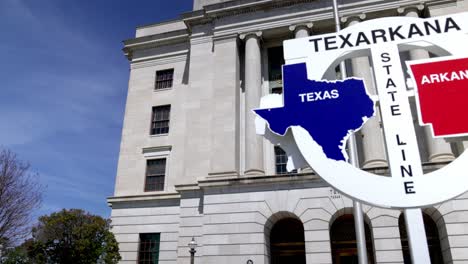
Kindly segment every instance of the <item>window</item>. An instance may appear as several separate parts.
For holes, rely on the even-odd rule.
[[[169,132],[169,127],[170,109],[170,105],[164,105],[166,106],[161,106],[153,107],[152,112],[151,130],[150,133],[151,135],[166,134]]]
[[[271,93],[278,94],[282,94],[283,87],[282,78],[282,65],[285,64],[283,56],[283,47],[278,47],[268,48],[268,74],[269,86]]]
[[[286,153],[281,147],[277,146],[274,147],[275,155],[275,160],[276,174],[288,174],[289,172],[288,172],[286,167],[287,165],[287,157]],[[290,172],[290,173],[297,173],[297,170],[294,170]]]
[[[174,69],[169,69],[165,70],[161,70],[156,72],[155,89],[156,90],[160,89],[171,88],[173,83],[173,81]]]
[[[441,241],[439,237],[439,230],[437,225],[431,217],[427,213],[422,213],[424,226],[425,231],[426,235],[430,258],[432,264],[438,264],[447,263],[450,261],[444,261],[445,256],[442,254],[441,245]],[[403,254],[403,263],[407,264],[411,264],[412,262],[409,248],[408,237],[406,230],[405,219],[404,214],[401,214],[398,221],[399,225],[400,234],[400,238]],[[445,232],[445,227],[442,232],[446,233]]]
[[[358,258],[356,237],[354,221],[354,216],[351,214],[344,214],[336,219],[331,225],[329,232],[330,232],[330,239],[333,261],[334,264],[345,263],[358,263]],[[375,263],[374,256],[374,250],[371,229],[368,223],[364,222],[364,229],[367,253],[368,263],[371,264]]]
[[[151,191],[159,191],[164,190],[164,185],[166,165],[166,160],[167,159],[163,158],[161,159],[157,159],[147,160],[146,174],[145,189],[146,192]]]
[[[287,263],[302,264],[306,264],[305,236],[303,223],[298,219],[287,217],[288,218],[283,218],[276,222],[271,229],[270,234],[270,243],[269,243],[271,255],[271,263],[274,264]]]
[[[138,263],[141,264],[157,264],[159,261],[159,254],[160,234],[158,233],[147,233],[145,234],[140,234],[140,239],[138,257]]]

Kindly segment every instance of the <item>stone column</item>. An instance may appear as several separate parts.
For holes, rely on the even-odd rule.
[[[303,24],[293,25],[289,27],[289,30],[293,32],[294,32],[294,34],[295,38],[299,38],[308,37],[309,35],[310,30],[313,26],[313,23],[306,23],[308,24]]]
[[[380,123],[381,121],[379,108],[376,106],[376,116],[367,121],[360,131],[360,135],[362,136],[362,152],[361,163],[363,168],[370,168],[374,167],[387,166],[385,146],[381,127]],[[374,85],[373,80],[369,57],[358,57],[351,59],[351,61],[353,76],[364,79],[366,88],[369,94],[376,95],[376,89]],[[341,20],[350,26],[358,23],[366,17],[365,14],[361,14],[361,15],[346,17]]]
[[[307,37],[310,35],[310,31],[312,28],[313,27],[313,23],[307,23],[305,24],[300,24],[289,26],[289,30],[292,32],[294,32],[294,36],[296,39],[299,38]],[[306,167],[301,170],[302,173],[310,173],[314,171],[310,168],[310,167]]]
[[[425,126],[424,129],[425,140],[427,145],[428,161],[431,162],[449,161],[454,159],[450,144],[443,139],[437,138],[433,138],[432,130],[429,126]],[[419,5],[402,8],[398,8],[398,13],[410,17],[419,17],[419,12],[424,9],[424,5]],[[430,57],[428,52],[423,49],[416,49],[409,51],[410,60],[415,60],[426,59]]]
[[[255,123],[255,116],[251,109],[258,108],[261,96],[261,87],[262,83],[261,76],[261,61],[260,38],[262,34],[261,32],[254,32],[240,35],[240,39],[245,41],[245,58],[244,62],[245,66],[245,129],[245,175],[259,175],[264,174],[263,153],[263,138],[256,134]]]

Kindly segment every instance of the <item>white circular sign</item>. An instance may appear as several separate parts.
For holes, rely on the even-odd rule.
[[[304,159],[322,178],[339,191],[358,200],[381,207],[402,208],[424,207],[443,202],[460,195],[468,190],[468,152],[464,153],[449,164],[433,172],[423,174],[407,96],[403,73],[400,66],[399,51],[411,49],[415,47],[424,48],[439,56],[453,56],[468,57],[466,46],[468,42],[468,12],[445,17],[422,19],[406,17],[392,17],[373,20],[360,23],[336,33],[285,41],[284,46],[286,65],[306,62],[308,79],[315,80],[327,79],[341,60],[362,55],[371,55],[376,77],[383,122],[392,177],[373,174],[355,167],[346,162],[328,158],[323,149],[302,126],[290,126],[296,144]],[[385,87],[379,84],[387,72],[390,77],[390,72],[377,67],[386,67],[385,57],[393,56],[397,61],[394,65],[399,65],[394,73],[396,86],[399,86],[401,108],[404,124],[390,118],[391,112],[384,109],[389,99],[384,98]],[[395,140],[393,133],[402,133],[405,142],[409,142],[408,156],[412,156],[414,165],[412,173],[396,172],[401,168],[397,161],[400,138]],[[368,35],[367,41],[362,41],[362,35]],[[262,108],[275,107],[272,105],[262,105]],[[391,35],[392,30],[397,30],[397,35]],[[420,29],[419,33],[415,31],[414,27]],[[376,34],[381,37],[376,39]]]

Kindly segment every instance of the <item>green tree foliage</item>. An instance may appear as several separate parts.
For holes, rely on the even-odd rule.
[[[30,264],[31,262],[28,257],[26,250],[22,247],[18,247],[8,251],[7,252],[4,257],[3,260],[2,264]]]
[[[25,242],[29,257],[36,263],[55,263],[66,264],[70,263],[81,264],[102,263],[111,264],[116,263],[121,259],[118,250],[118,245],[113,234],[109,231],[110,221],[98,216],[87,213],[82,210],[76,209],[67,210],[63,209],[48,216],[43,216],[39,218],[39,222],[33,229],[33,240]]]

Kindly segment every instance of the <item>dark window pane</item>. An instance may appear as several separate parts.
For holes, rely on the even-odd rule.
[[[173,77],[174,69],[170,69],[166,70],[156,71],[155,89],[160,89],[171,88],[173,83]]]
[[[282,65],[284,65],[283,47],[272,47],[267,50],[268,56],[268,72],[269,88],[271,93],[282,94]]]
[[[165,173],[166,163],[166,159],[157,159],[153,160],[147,160],[146,178],[145,185],[145,191],[157,191],[164,190]]]
[[[294,170],[290,172],[287,171],[287,157],[286,153],[281,147],[277,146],[276,145],[274,149],[275,151],[275,160],[276,174],[280,174],[297,173],[297,170]]]
[[[151,233],[149,234],[140,234],[140,242],[138,256],[138,263],[141,264],[157,264],[159,260],[159,254],[160,234],[158,233]]]
[[[169,132],[170,110],[170,105],[167,105],[163,106],[153,107],[151,120],[152,120],[150,132],[151,135],[161,134],[165,134]]]

